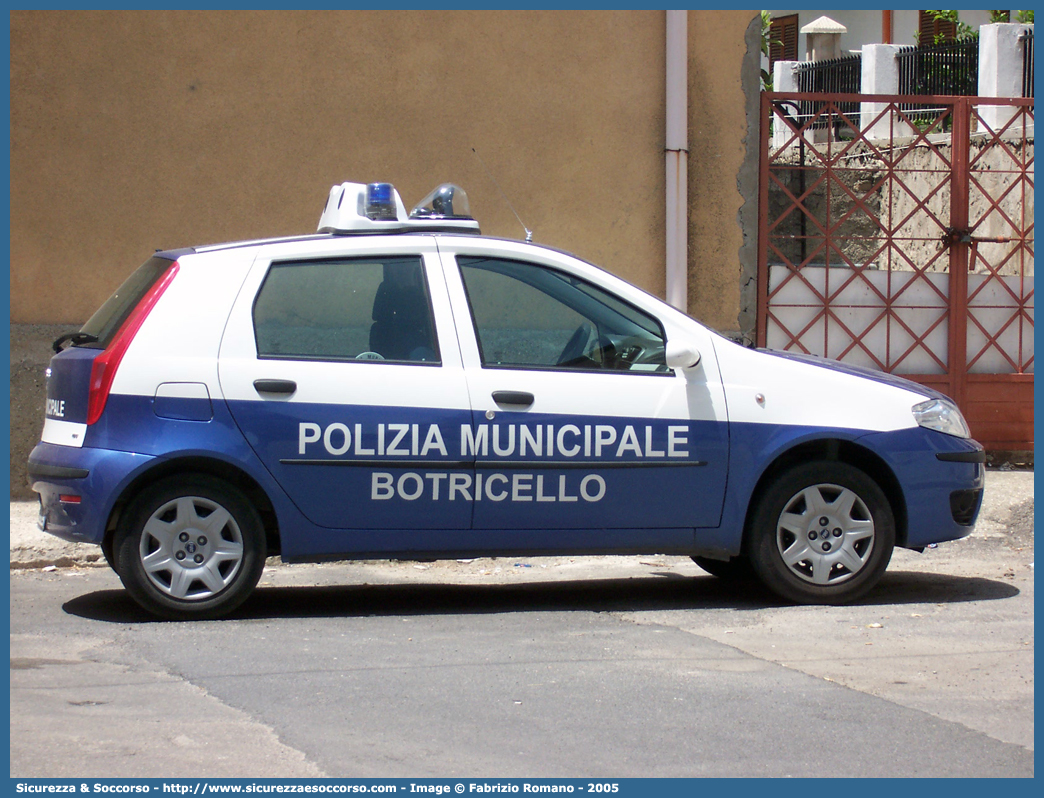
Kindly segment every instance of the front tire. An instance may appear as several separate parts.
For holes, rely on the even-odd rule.
[[[227,483],[205,475],[169,477],[145,489],[129,506],[117,528],[114,543],[116,565],[122,582],[135,601],[151,613],[173,620],[208,619],[224,616],[243,603],[258,582],[265,563],[266,550],[264,529],[257,512],[242,493]]]
[[[823,461],[799,465],[785,472],[770,485],[759,501],[746,536],[751,563],[763,583],[776,594],[795,602],[807,604],[846,604],[861,598],[876,585],[886,569],[894,547],[896,531],[892,507],[878,484],[861,470],[844,463]]]

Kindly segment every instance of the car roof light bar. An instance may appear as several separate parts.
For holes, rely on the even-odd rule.
[[[318,226],[318,232],[343,235],[378,234],[410,232],[448,232],[480,234],[479,224],[470,215],[467,197],[463,190],[451,184],[443,184],[433,191],[408,216],[399,194],[390,183],[376,183],[364,184],[346,182],[332,187]]]

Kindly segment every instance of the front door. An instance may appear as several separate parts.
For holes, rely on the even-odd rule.
[[[501,530],[501,548],[532,549],[664,550],[692,544],[694,527],[714,527],[720,523],[729,445],[722,389],[709,339],[701,343],[705,360],[696,370],[674,371],[665,364],[666,331],[659,318],[591,281],[546,263],[469,253],[463,244],[454,255],[442,250],[471,397],[474,422],[463,449],[476,460],[474,529]]]

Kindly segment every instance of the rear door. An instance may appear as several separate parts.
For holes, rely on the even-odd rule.
[[[472,463],[461,457],[461,427],[471,424],[468,394],[440,265],[430,236],[351,242],[343,251],[330,253],[328,242],[306,246],[303,252],[271,247],[255,263],[234,308],[221,344],[219,370],[222,389],[232,414],[254,450],[305,517],[318,526],[339,530],[377,530],[374,534],[327,535],[320,545],[284,540],[292,555],[298,545],[307,554],[453,549],[455,538],[428,534],[423,530],[466,530],[470,527]]]

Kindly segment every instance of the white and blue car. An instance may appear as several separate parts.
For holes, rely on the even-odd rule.
[[[754,574],[781,597],[801,603],[841,603],[859,599],[879,581],[895,546],[917,549],[970,534],[981,504],[985,457],[952,401],[910,381],[825,360],[743,348],[619,278],[567,254],[528,243],[482,237],[461,188],[443,184],[409,213],[390,184],[344,184],[332,188],[316,234],[158,252],[139,267],[79,331],[60,338],[49,367],[45,424],[28,466],[43,529],[64,539],[98,544],[134,599],[158,616],[183,619],[218,617],[238,607],[253,591],[268,555],[294,561],[371,558],[424,559],[519,555],[660,553],[691,556],[709,573],[728,579]]]

